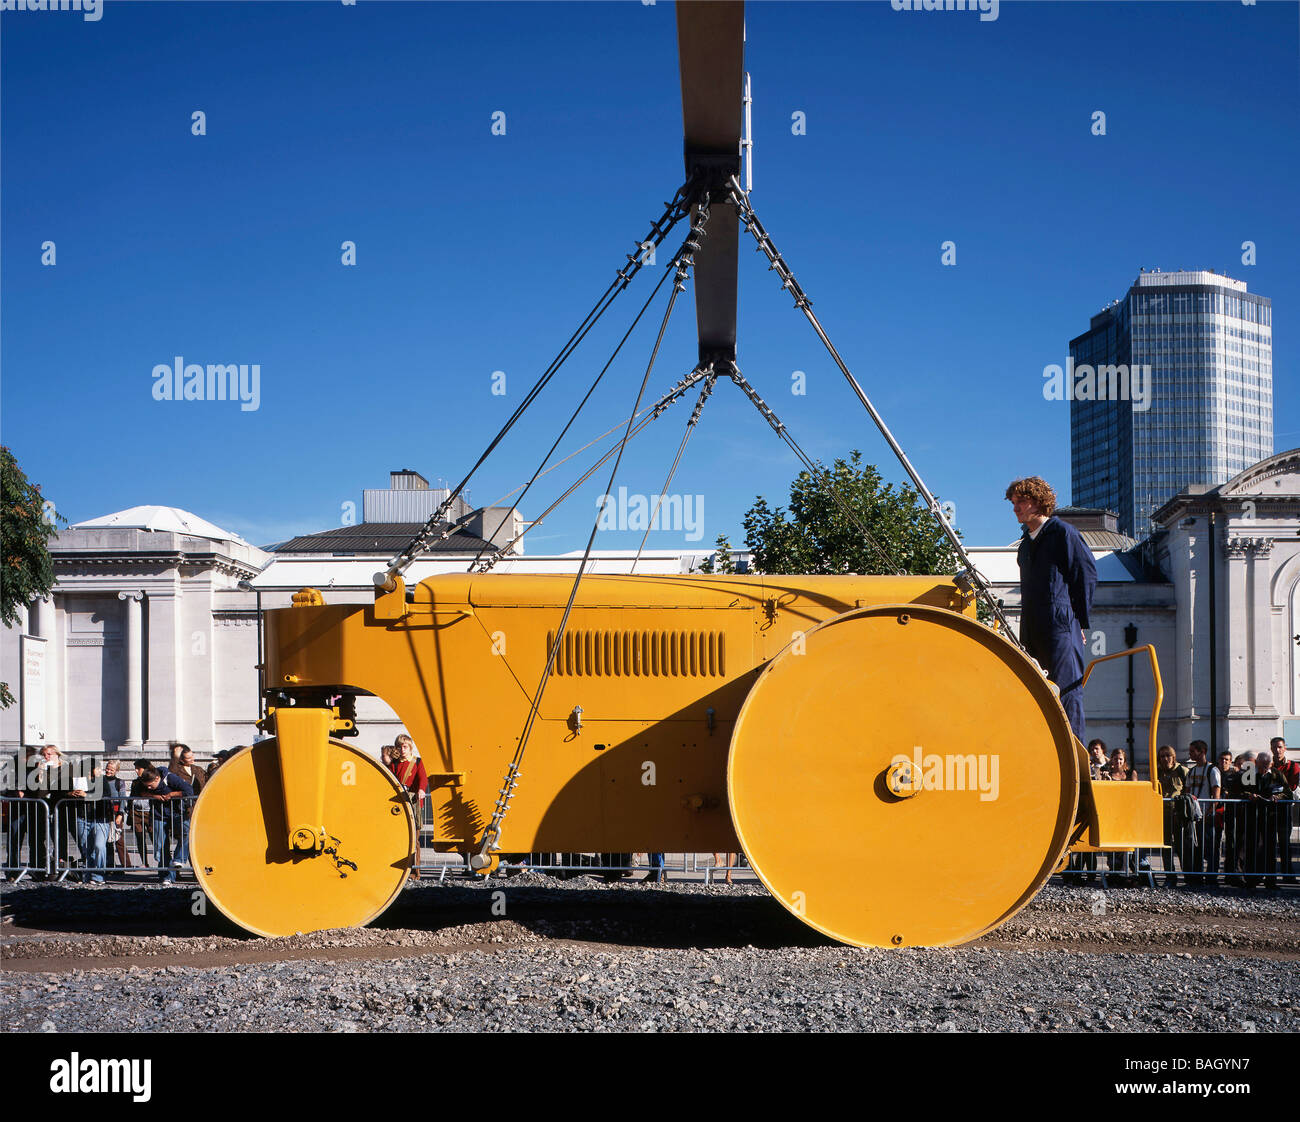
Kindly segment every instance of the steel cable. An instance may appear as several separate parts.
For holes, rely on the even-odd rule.
[[[490,864],[489,850],[499,847],[502,823],[518,782],[520,765],[547,685],[549,681],[579,589],[584,578],[599,527],[603,508],[594,522],[562,616],[553,638],[547,660],[490,820],[484,831],[478,853],[471,860],[471,868],[482,869]],[[708,197],[706,193],[701,199],[692,222],[691,232],[674,259],[678,262],[675,282],[634,404],[629,416],[605,493],[611,494],[621,461],[679,294],[684,290],[686,277],[708,218]]]
[[[1011,628],[987,580],[977,569],[956,532],[944,516],[937,501],[912,464],[857,380],[850,371],[812,310],[811,303],[759,220],[737,178],[733,175],[729,180],[729,201],[735,206],[742,225],[754,237],[758,249],[768,258],[770,271],[776,271],[784,288],[794,297],[795,305],[804,315],[906,472],[954,551],[964,564],[972,584],[998,622],[1005,637],[1019,647],[1021,642]]]
[[[592,396],[629,338],[677,265],[679,257],[675,256],[665,267],[665,272],[647,298],[606,362],[599,372],[556,439],[541,460],[532,476],[512,505],[509,511],[503,514],[494,534],[499,530],[517,509],[543,471],[547,463],[565,437]],[[490,535],[484,546],[471,563],[471,570],[478,565],[491,543]]]
[[[553,360],[459,484],[454,488],[408,545],[391,559],[384,572],[375,574],[375,583],[386,591],[395,587],[395,578],[401,575],[414,559],[430,542],[454,501],[464,490],[475,473],[500,443],[614,301],[628,286],[642,265],[641,254],[628,255],[629,266],[617,271],[616,276],[559,353]],[[647,245],[658,246],[690,209],[693,194],[692,183],[681,186],[658,221],[652,223],[651,235],[638,244],[638,249]],[[463,519],[443,531],[438,540],[443,540],[463,523]]]

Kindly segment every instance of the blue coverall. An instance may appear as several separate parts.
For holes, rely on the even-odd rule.
[[[1034,539],[1025,529],[1018,551],[1022,598],[1020,636],[1026,651],[1041,664],[1060,691],[1060,702],[1076,736],[1083,742],[1085,730],[1081,683],[1085,660],[1081,630],[1090,627],[1090,611],[1097,578],[1092,552],[1072,525],[1052,516],[1042,526]]]

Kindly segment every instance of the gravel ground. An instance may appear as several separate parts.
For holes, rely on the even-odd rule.
[[[1050,886],[1012,921],[979,943],[956,949],[863,950],[831,943],[793,919],[756,885],[603,886],[585,877],[566,882],[528,874],[485,884],[415,885],[371,928],[267,940],[249,938],[217,916],[192,916],[193,886],[84,888],[49,885],[8,887],[0,897],[5,916],[0,983],[0,1028],[7,1030],[149,1031],[682,1030],[993,1030],[1296,1031],[1300,1025],[1300,892],[1113,890]]]

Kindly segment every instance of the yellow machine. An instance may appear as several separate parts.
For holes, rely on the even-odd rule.
[[[961,943],[987,932],[1025,905],[1074,850],[1124,850],[1163,842],[1159,789],[1147,783],[1094,783],[1052,687],[1011,636],[1002,612],[931,494],[834,348],[742,189],[743,3],[713,0],[677,5],[687,181],[639,246],[659,245],[678,221],[692,227],[663,279],[676,275],[663,326],[689,273],[694,278],[700,364],[652,408],[654,417],[694,385],[702,389],[687,435],[717,379],[734,381],[808,468],[814,465],[736,367],[737,252],[741,225],[757,244],[894,452],[965,568],[959,576],[585,576],[591,541],[576,576],[444,575],[407,589],[402,574],[414,559],[456,528],[441,520],[470,477],[453,490],[417,538],[378,574],[371,606],[330,605],[312,588],[295,594],[293,607],[268,613],[264,665],[270,738],[228,759],[205,788],[193,815],[190,855],[202,887],[224,914],[250,931],[271,935],[364,924],[393,902],[417,857],[416,823],[404,792],[378,760],[349,745],[357,695],[374,694],[388,703],[417,742],[430,775],[437,850],[462,853],[473,870],[490,873],[502,852],[698,852],[742,850],[773,896],[813,928],[851,944],[896,947]],[[570,351],[567,346],[479,460],[481,464]],[[899,566],[830,489],[886,569]],[[647,258],[637,251],[600,303],[622,291]],[[608,495],[643,399],[638,396],[615,459]],[[1153,744],[1161,694],[1153,650],[1146,648],[1156,677]],[[999,627],[976,620],[979,597]]]
[[[592,576],[582,582],[495,850],[504,851],[743,851],[772,895],[811,926],[847,943],[882,946],[941,945],[970,940],[998,925],[1027,902],[1074,848],[1123,849],[1161,843],[1160,794],[1147,783],[1090,784],[1084,755],[1048,682],[1014,644],[975,620],[973,605],[950,579],[918,577]],[[282,695],[270,718],[276,736],[232,757],[216,772],[195,809],[191,856],[203,889],[223,913],[252,932],[273,935],[366,923],[393,901],[416,858],[416,823],[396,780],[377,760],[330,736],[349,729],[347,695],[373,693],[386,699],[421,747],[430,777],[437,849],[472,855],[499,799],[572,579],[488,574],[434,577],[416,586],[409,602],[401,581],[367,607],[322,605],[318,594],[300,594],[294,607],[268,613],[267,680]]]

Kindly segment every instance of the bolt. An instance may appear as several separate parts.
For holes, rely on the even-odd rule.
[[[903,940],[903,936],[900,934],[896,934],[891,937],[891,942],[894,946],[898,946],[902,944]]]

